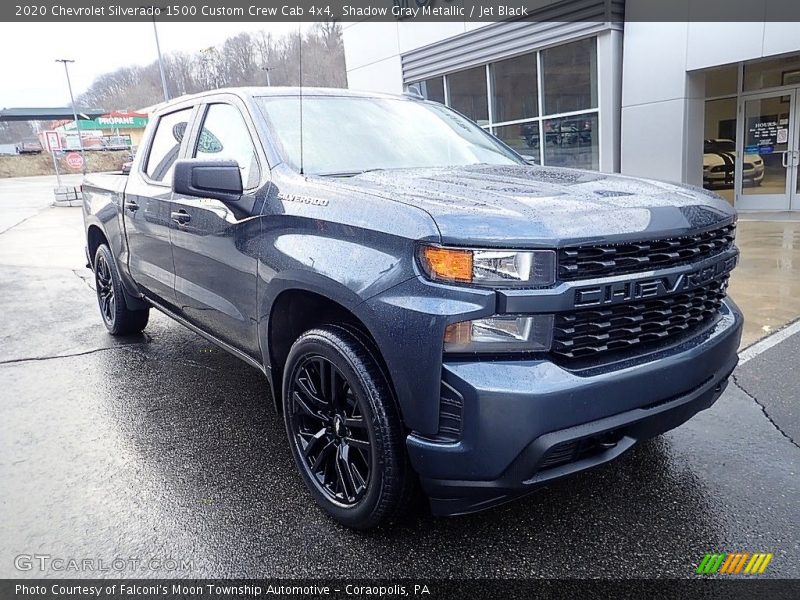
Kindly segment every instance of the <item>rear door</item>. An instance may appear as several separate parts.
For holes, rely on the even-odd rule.
[[[174,262],[170,243],[172,184],[172,177],[175,161],[185,154],[189,124],[192,120],[194,107],[187,107],[160,115],[145,156],[130,174],[125,194],[124,220],[129,252],[128,265],[132,277],[146,292],[148,296],[173,308],[175,303],[174,282]]]
[[[253,214],[252,207],[259,204],[254,199],[269,180],[265,159],[245,106],[237,97],[221,96],[218,101],[211,101],[199,110],[202,114],[199,128],[195,128],[190,156],[210,160],[233,159],[239,163],[245,193],[242,202],[230,204],[211,198],[173,197],[172,211],[175,222],[171,232],[176,274],[175,285],[177,300],[183,317],[203,330],[260,361],[260,352],[257,334],[257,242],[261,221]],[[242,207],[251,207],[249,212]]]

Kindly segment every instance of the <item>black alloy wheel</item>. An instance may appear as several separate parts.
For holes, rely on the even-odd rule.
[[[353,506],[364,496],[370,481],[373,448],[366,420],[352,389],[340,370],[324,356],[306,356],[295,371],[289,389],[291,409],[290,414],[295,445],[303,457],[305,467],[318,487],[333,502],[342,506]]]
[[[96,287],[101,314],[106,324],[113,324],[116,311],[116,301],[112,276],[110,267],[105,256],[99,253],[96,261],[95,268],[95,275]]]
[[[346,325],[329,325],[307,331],[294,342],[285,363],[282,389],[283,415],[292,453],[304,482],[320,507],[341,524],[351,528],[365,529],[379,525],[405,512],[410,505],[416,486],[416,477],[411,468],[405,449],[405,433],[394,396],[373,344],[363,332]]]
[[[96,251],[94,259],[95,286],[98,303],[105,328],[113,335],[123,335],[139,333],[146,327],[149,319],[149,308],[134,310],[129,309],[122,290],[120,278],[113,255],[107,245],[101,244]]]

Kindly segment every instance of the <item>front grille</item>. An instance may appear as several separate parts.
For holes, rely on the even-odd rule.
[[[649,241],[611,245],[568,247],[559,250],[558,270],[560,280],[568,281],[646,271],[658,268],[667,268],[701,261],[723,252],[732,247],[735,235],[735,223],[720,228],[687,236]]]
[[[712,320],[717,314],[726,295],[728,274],[700,287],[660,298],[648,299],[602,308],[581,310],[555,315],[554,332],[552,351],[555,355],[570,359],[593,357],[655,343],[698,327]]]

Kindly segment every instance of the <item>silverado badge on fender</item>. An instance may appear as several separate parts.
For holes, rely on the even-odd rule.
[[[328,199],[313,198],[305,196],[301,196],[292,194],[282,194],[278,196],[280,200],[286,201],[312,205],[326,207],[329,203]]]

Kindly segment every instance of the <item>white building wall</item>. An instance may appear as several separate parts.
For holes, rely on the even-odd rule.
[[[409,21],[379,22],[369,20],[358,22],[343,23],[343,36],[348,83],[349,89],[394,93],[401,93],[403,89],[402,73],[400,57],[406,52],[444,40],[489,24],[490,23],[440,22],[413,22]]]
[[[735,22],[727,23],[688,22],[690,13],[687,7],[687,22],[635,22],[637,10],[652,6],[653,0],[627,0],[623,58],[620,167],[623,173],[701,185],[702,181],[702,150],[704,107],[704,75],[693,71],[793,52],[800,52],[800,23]],[[707,4],[719,4],[719,14],[724,14],[731,0],[703,0]],[[687,6],[691,0],[674,0]]]
[[[364,22],[344,23],[343,28],[343,36],[348,83],[350,89],[397,93],[402,91],[402,77],[397,22],[362,21]]]

